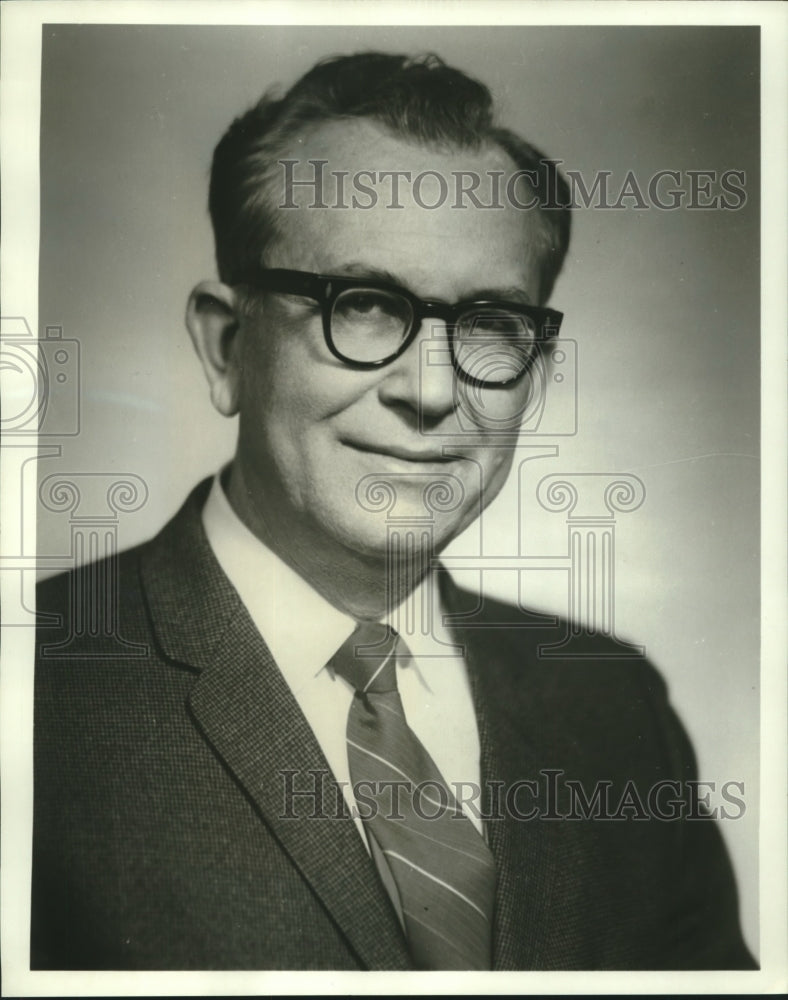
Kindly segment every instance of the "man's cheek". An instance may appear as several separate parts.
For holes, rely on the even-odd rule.
[[[508,446],[490,449],[487,454],[482,501],[482,506],[487,507],[498,494],[507,480],[511,467],[515,448]]]
[[[463,385],[458,394],[458,414],[461,424],[468,424],[467,430],[471,433],[477,429],[493,434],[498,433],[517,432],[528,410],[531,396],[531,385],[529,380],[523,380],[514,386],[503,388],[482,388],[471,385]]]

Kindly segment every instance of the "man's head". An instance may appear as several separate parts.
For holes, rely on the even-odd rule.
[[[377,477],[396,494],[397,516],[429,517],[438,549],[476,518],[503,485],[513,457],[513,430],[528,401],[530,383],[521,340],[541,336],[538,306],[548,297],[568,247],[569,217],[566,208],[522,208],[527,188],[537,206],[566,204],[565,188],[553,165],[519,137],[495,124],[488,89],[433,57],[423,60],[372,53],[319,63],[280,100],[267,97],[232,125],[215,151],[210,197],[220,281],[200,284],[190,302],[188,323],[210,381],[215,405],[223,414],[241,413],[232,498],[246,524],[270,542],[286,533],[289,561],[299,563],[306,549],[322,548],[333,559],[341,549],[373,560],[386,554],[386,519],[368,495]],[[398,349],[346,342],[348,308],[356,328],[395,338],[399,323],[410,336]],[[487,348],[482,365],[478,331],[518,339],[501,364]],[[337,301],[342,286],[302,274],[360,279],[359,295]],[[432,484],[453,494],[441,507],[425,510],[425,490]],[[313,176],[319,160],[324,186],[286,186],[287,179]],[[459,197],[457,180],[478,177],[473,198]],[[485,302],[453,314],[446,305]],[[393,193],[394,173],[403,181]],[[516,174],[520,187],[506,186]]]

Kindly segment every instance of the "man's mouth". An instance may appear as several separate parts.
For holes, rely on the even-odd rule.
[[[343,440],[343,444],[357,451],[386,459],[395,459],[409,463],[422,464],[448,464],[457,460],[460,456],[456,454],[444,454],[443,450],[435,447],[425,448],[410,446],[371,443],[354,440]]]

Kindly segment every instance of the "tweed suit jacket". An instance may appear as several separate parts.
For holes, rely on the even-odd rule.
[[[36,672],[34,832],[31,967],[37,969],[261,969],[408,970],[408,948],[392,905],[331,777],[320,747],[242,602],[216,562],[202,528],[200,512],[209,488],[206,481],[153,541],[123,554],[114,562],[47,581],[40,590],[39,611],[62,615],[62,628],[41,628]],[[538,627],[517,608],[474,600],[447,583],[444,594],[456,639],[464,644],[479,727],[487,836],[497,866],[493,968],[506,970],[754,968],[739,931],[735,883],[718,830],[712,821],[619,817],[562,819],[571,808],[565,780],[578,781],[588,795],[600,780],[616,790],[647,789],[659,781],[695,778],[693,754],[656,671],[640,658],[615,659],[603,642],[584,659],[541,656],[539,647],[556,641],[565,623]],[[69,626],[81,601],[104,608],[104,617],[77,633]],[[506,805],[506,794],[517,785],[521,794]]]

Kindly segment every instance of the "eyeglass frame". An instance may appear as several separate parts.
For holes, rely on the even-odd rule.
[[[264,291],[301,296],[318,302],[321,307],[324,339],[330,353],[349,367],[361,370],[372,370],[384,367],[403,355],[419,334],[424,319],[430,317],[442,320],[446,325],[452,365],[456,374],[469,384],[480,387],[504,387],[522,379],[537,358],[540,346],[558,335],[563,316],[562,312],[546,307],[508,300],[486,299],[469,299],[451,305],[441,301],[421,299],[408,289],[393,283],[370,278],[330,275],[283,268],[264,268],[259,270],[253,280],[244,283]],[[536,323],[535,351],[521,372],[507,381],[492,381],[477,378],[464,370],[457,359],[454,332],[461,316],[469,311],[480,307],[512,310],[526,316]],[[395,352],[378,361],[357,361],[343,355],[335,345],[331,332],[331,319],[335,302],[343,292],[351,289],[379,290],[400,296],[409,303],[412,311],[411,327]]]

